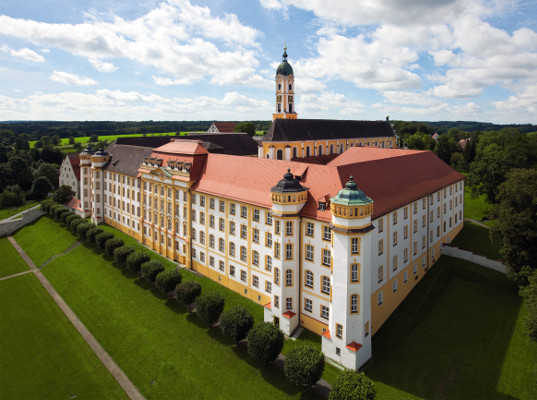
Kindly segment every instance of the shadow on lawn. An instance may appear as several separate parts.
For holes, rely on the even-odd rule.
[[[502,275],[463,261],[443,256],[408,296],[373,338],[373,349],[374,359],[366,369],[366,373],[373,379],[423,398],[432,399],[471,399],[480,398],[505,400],[514,398],[496,391],[497,386],[516,321],[521,302],[513,285]]]

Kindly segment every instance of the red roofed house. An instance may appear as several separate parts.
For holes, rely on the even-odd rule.
[[[212,123],[207,131],[207,133],[232,133],[234,129],[237,124],[236,122],[231,122],[228,121],[224,122],[214,122]]]

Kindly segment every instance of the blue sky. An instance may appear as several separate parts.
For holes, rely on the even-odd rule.
[[[285,43],[295,74],[296,108],[299,118],[322,118],[375,120],[386,118],[408,120],[471,120],[501,123],[537,123],[537,0],[246,0],[151,0],[140,2],[121,0],[3,0],[0,4],[0,120],[270,120],[274,107],[274,76]]]

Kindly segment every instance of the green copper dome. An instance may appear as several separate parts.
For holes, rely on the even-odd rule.
[[[276,75],[282,75],[286,76],[293,75],[293,70],[290,64],[288,63],[287,58],[286,47],[284,47],[284,52],[282,57],[282,61],[279,65],[276,72]]]
[[[374,201],[363,193],[365,192],[360,190],[354,180],[352,175],[349,180],[346,184],[344,188],[339,191],[337,195],[331,198],[330,200],[332,204],[337,204],[347,206],[354,206],[370,204]]]

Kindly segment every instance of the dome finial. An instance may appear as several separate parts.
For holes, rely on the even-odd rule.
[[[355,183],[353,175],[351,175],[348,182],[346,183],[345,187],[352,190],[357,190],[358,188],[356,182]]]

